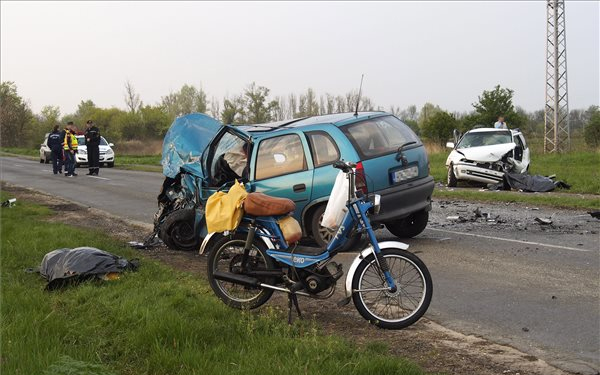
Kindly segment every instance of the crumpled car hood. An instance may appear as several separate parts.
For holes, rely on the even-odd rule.
[[[456,149],[461,153],[469,160],[481,162],[493,162],[500,161],[504,155],[512,150],[516,147],[516,143],[506,143],[508,144],[489,145],[485,146],[473,147],[470,148]]]
[[[222,125],[218,120],[203,114],[196,113],[178,117],[172,124],[164,138],[161,163],[163,167],[163,175],[174,179],[182,167],[200,177],[204,175],[201,164],[201,157],[203,152],[210,142],[218,132]]]

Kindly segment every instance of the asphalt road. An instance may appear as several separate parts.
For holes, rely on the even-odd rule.
[[[600,370],[600,236],[600,221],[586,217],[585,212],[539,209],[515,205],[488,205],[481,208],[495,213],[498,222],[475,220],[460,223],[447,220],[448,215],[471,216],[473,205],[448,202],[434,202],[430,225],[422,235],[406,241],[428,266],[434,280],[434,294],[432,304],[426,316],[448,328],[467,334],[479,336],[498,343],[510,345],[563,369],[584,374],[597,374]],[[150,223],[157,206],[155,201],[163,179],[161,174],[102,168],[99,178],[84,175],[88,170],[80,169],[78,177],[70,178],[52,174],[51,166],[24,159],[1,157],[0,180],[13,184],[37,189],[103,210],[128,219]],[[554,225],[546,228],[534,222],[534,217],[553,217]],[[398,240],[385,230],[379,230],[379,240]],[[342,254],[343,261],[351,259],[352,254]]]

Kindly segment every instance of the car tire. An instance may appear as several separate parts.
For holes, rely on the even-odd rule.
[[[109,168],[113,168],[114,166],[114,162],[108,162],[110,163],[106,163],[107,167]]]
[[[324,248],[327,246],[335,234],[336,231],[321,226],[322,219],[327,204],[321,204],[314,212],[311,219],[311,229],[313,238],[319,247]],[[353,237],[346,242],[340,251],[342,252],[353,251],[358,251],[356,248],[360,242],[362,235],[356,232]]]
[[[42,165],[44,163],[44,159],[40,158],[40,161],[39,161]]]
[[[197,237],[194,232],[195,210],[187,208],[189,209],[179,209],[169,214],[160,226],[159,236],[168,247],[175,250],[192,251],[199,249],[202,239]]]
[[[416,236],[422,232],[426,228],[428,221],[429,215],[427,211],[423,210],[412,214],[407,217],[406,218],[388,222],[385,223],[386,227],[391,233],[400,238],[411,238]]]
[[[450,187],[456,187],[458,182],[458,180],[455,175],[454,173],[453,166],[451,163],[448,168],[447,177],[447,186]]]

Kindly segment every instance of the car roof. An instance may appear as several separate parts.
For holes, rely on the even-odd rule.
[[[271,123],[242,125],[236,127],[242,130],[250,133],[258,132],[267,132],[293,128],[297,128],[311,125],[324,124],[331,124],[337,126],[341,126],[371,118],[379,117],[389,115],[389,113],[378,111],[373,111],[371,112],[358,112],[355,116],[354,112],[331,114],[307,117],[289,120],[285,120]]]
[[[466,133],[490,132],[506,131],[510,130],[510,131],[513,135],[516,134],[521,133],[520,129],[502,129],[487,127],[484,127],[480,128],[475,128],[468,131]]]

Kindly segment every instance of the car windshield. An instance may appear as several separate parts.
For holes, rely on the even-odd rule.
[[[86,145],[85,138],[84,136],[77,136],[78,145],[81,146]],[[105,146],[109,144],[108,143],[104,137],[101,137],[100,144],[101,145]]]
[[[510,131],[491,131],[489,132],[474,132],[466,133],[460,141],[456,148],[467,148],[485,146],[503,144],[512,143],[512,139]]]

